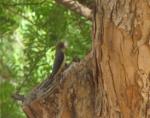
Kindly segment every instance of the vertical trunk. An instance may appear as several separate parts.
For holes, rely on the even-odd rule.
[[[96,56],[97,67],[99,75],[98,77],[99,83],[102,83],[104,91],[103,95],[102,106],[102,112],[99,108],[99,117],[106,118],[110,117],[111,118],[121,118],[119,117],[128,118],[146,118],[150,117],[150,101],[149,95],[150,87],[150,26],[150,7],[148,1],[144,0],[111,0],[113,1],[105,0],[96,0],[97,7],[96,10],[94,24],[93,46],[94,52]]]

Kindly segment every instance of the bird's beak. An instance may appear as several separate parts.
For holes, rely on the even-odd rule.
[[[68,47],[68,43],[66,42],[64,42],[64,48],[67,49]]]

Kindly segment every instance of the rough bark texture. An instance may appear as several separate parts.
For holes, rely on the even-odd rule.
[[[148,1],[144,0],[110,0],[112,1],[106,0],[96,0],[97,4],[94,27],[95,30],[93,34],[94,39],[93,44],[94,52],[96,56],[96,60],[98,67],[98,73],[102,73],[98,78],[98,80],[102,79],[104,90],[103,100],[107,102],[103,104],[101,114],[97,117],[107,118],[111,117],[112,118],[121,118],[119,117],[128,118],[150,118],[150,96],[149,98],[150,92],[150,44],[148,43],[150,39],[150,7]]]
[[[94,11],[93,28],[93,45],[91,53],[82,61],[79,63],[74,63],[67,68],[61,75],[54,78],[56,81],[51,83],[50,90],[46,90],[45,94],[37,89],[38,87],[29,94],[24,101],[23,108],[26,114],[31,118],[150,118],[150,0],[96,0],[96,7]]]

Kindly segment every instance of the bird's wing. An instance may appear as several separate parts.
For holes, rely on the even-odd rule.
[[[60,50],[58,51],[56,51],[55,58],[52,71],[51,76],[53,76],[60,70],[63,65],[64,61],[64,52]]]

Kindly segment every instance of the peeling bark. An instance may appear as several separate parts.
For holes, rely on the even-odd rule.
[[[150,8],[147,2],[143,0],[119,0],[115,1],[97,0],[97,9],[95,17],[94,28],[95,29],[93,42],[93,46],[95,50],[96,58],[99,63],[98,69],[102,75],[102,76],[98,78],[103,80],[104,90],[108,96],[102,96],[107,98],[107,104],[105,104],[107,108],[107,115],[101,115],[101,117],[106,118],[110,117],[113,118],[123,117],[124,118],[146,118],[150,117],[148,111],[149,113],[149,105],[150,96],[149,98],[150,84],[150,79],[149,75],[150,71],[150,45],[148,45],[150,38]]]

